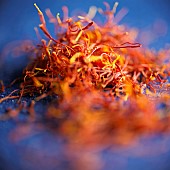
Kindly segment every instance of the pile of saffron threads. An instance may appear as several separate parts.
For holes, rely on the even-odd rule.
[[[136,32],[132,29],[128,29],[123,25],[116,24],[116,2],[112,10],[109,5],[105,2],[106,10],[98,10],[106,19],[103,24],[98,24],[92,20],[97,9],[94,7],[90,8],[89,13],[84,15],[70,18],[68,16],[68,11],[67,7],[63,7],[63,19],[60,18],[59,13],[55,18],[48,8],[46,12],[50,22],[55,24],[56,38],[52,37],[47,28],[43,14],[36,4],[34,4],[38,12],[41,23],[39,26],[45,35],[46,39],[41,39],[41,43],[36,46],[33,55],[34,59],[25,69],[23,73],[23,79],[20,90],[19,101],[22,100],[22,96],[36,96],[35,101],[54,95],[58,97],[47,109],[45,116],[47,120],[57,124],[53,130],[67,138],[69,142],[74,143],[93,145],[102,144],[126,144],[143,134],[161,133],[169,131],[170,115],[170,108],[168,103],[170,98],[168,93],[170,85],[168,82],[169,73],[169,63],[166,62],[169,54],[169,50],[162,50],[158,52],[142,48],[140,43],[135,42],[136,36]],[[10,95],[11,98],[16,96]],[[35,30],[39,34],[38,29]],[[33,113],[33,106],[31,110]]]

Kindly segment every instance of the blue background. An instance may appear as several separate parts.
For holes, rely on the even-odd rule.
[[[153,135],[149,137],[142,137],[140,144],[134,145],[128,147],[111,150],[110,148],[106,149],[103,151],[75,150],[74,152],[68,153],[62,140],[47,129],[41,128],[38,123],[29,124],[28,126],[32,135],[18,141],[16,136],[16,140],[12,141],[10,137],[13,129],[17,126],[19,127],[19,131],[27,127],[26,124],[11,120],[0,122],[0,170],[36,170],[40,169],[44,170],[61,169],[75,169],[72,165],[73,163],[78,164],[89,164],[89,170],[93,169],[92,164],[96,164],[96,159],[101,159],[104,163],[102,169],[106,169],[110,170],[114,169],[125,170],[170,170],[170,147],[169,145],[170,139],[168,135]],[[0,79],[3,79],[7,83],[21,74],[22,70],[27,62],[27,58],[23,56],[15,58],[10,54],[4,57],[3,48],[10,42],[16,40],[21,40],[30,39],[36,41],[37,39],[33,28],[39,24],[39,18],[36,10],[32,4],[36,2],[42,11],[46,11],[44,10],[49,7],[54,14],[61,12],[61,7],[64,5],[68,6],[70,12],[80,10],[88,11],[88,9],[91,5],[95,5],[98,7],[104,8],[103,2],[100,0],[93,1],[89,0],[77,0],[73,1],[67,0],[39,0],[35,1],[31,0],[27,1],[21,0],[0,0],[0,49],[1,55],[0,62]],[[158,19],[163,19],[170,28],[170,11],[169,13],[170,4],[169,0],[119,0],[119,5],[118,10],[125,6],[130,11],[120,23],[126,23],[130,26],[142,29],[152,29],[152,24]],[[168,27],[168,32],[166,36],[159,37],[149,46],[156,49],[162,48],[168,43],[170,43],[170,31]],[[15,100],[0,104],[0,113],[3,113],[6,108],[15,106]],[[37,104],[36,109],[41,113],[43,112],[45,105],[49,105],[45,101]],[[84,155],[89,157],[85,160],[80,160]],[[49,24],[50,31],[52,31],[53,26]],[[112,5],[114,1],[108,1]],[[1,94],[2,98],[5,94]],[[24,117],[20,118],[24,120]]]
[[[41,0],[31,0],[27,1],[17,0],[0,0],[0,6],[1,10],[0,11],[0,30],[1,34],[0,39],[1,44],[7,43],[9,40],[26,39],[36,39],[35,33],[33,28],[39,24],[39,19],[37,16],[37,12],[33,5],[35,3],[37,3],[41,10],[45,11],[46,8],[50,8],[54,15],[55,14],[61,11],[61,7],[64,5],[68,6],[71,15],[74,11],[80,10],[88,11],[88,8],[92,5],[96,5],[97,7],[104,8],[103,1],[101,0],[89,1],[91,0],[76,0],[72,1],[68,0],[47,0],[49,1]],[[144,28],[150,26],[157,19],[162,19],[166,21],[168,25],[170,25],[169,21],[170,17],[169,8],[170,4],[169,0],[119,0],[118,12],[123,6],[130,10],[129,12],[122,21],[124,23],[128,23],[128,25],[133,26],[139,28]],[[165,42],[170,42],[170,38],[169,33],[167,36],[157,40],[153,46],[158,48],[163,47]],[[113,3],[114,5],[114,1],[108,0],[112,7]]]

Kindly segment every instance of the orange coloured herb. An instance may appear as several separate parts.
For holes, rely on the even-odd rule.
[[[36,101],[40,100],[50,95],[54,95],[58,96],[58,100],[49,107],[46,114],[47,119],[52,119],[58,121],[59,125],[57,131],[73,142],[93,144],[100,143],[108,144],[113,143],[126,144],[140,134],[147,133],[164,131],[169,129],[169,110],[160,110],[156,107],[163,102],[168,108],[169,94],[168,95],[169,85],[167,79],[170,74],[168,68],[169,64],[164,64],[169,51],[165,50],[158,52],[142,48],[140,43],[136,42],[133,30],[127,28],[123,25],[117,25],[114,19],[117,3],[111,10],[109,5],[105,2],[106,12],[100,9],[99,12],[106,16],[106,21],[103,25],[99,25],[93,20],[95,9],[91,9],[87,15],[77,17],[77,19],[68,17],[68,9],[63,7],[64,15],[62,20],[58,14],[55,18],[48,8],[46,12],[50,22],[54,23],[56,32],[56,38],[52,37],[47,29],[46,23],[43,14],[36,4],[41,23],[39,26],[47,39],[42,39],[40,44],[36,46],[34,51],[35,59],[28,65],[24,71],[23,82],[21,83],[20,98],[25,95],[38,95]],[[10,94],[7,98],[12,98]]]

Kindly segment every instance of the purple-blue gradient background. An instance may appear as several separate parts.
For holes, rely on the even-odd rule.
[[[40,130],[36,129],[36,125],[32,130],[32,135],[25,139],[24,139],[17,143],[11,143],[11,142],[8,136],[12,129],[16,127],[16,123],[10,120],[4,122],[0,121],[0,170],[46,170],[59,169],[61,170],[70,169],[68,157],[63,154],[63,150],[62,141],[55,136],[46,129]],[[50,8],[53,13],[61,12],[61,8],[64,4],[69,7],[69,11],[81,10],[88,11],[88,9],[91,5],[95,5],[98,7],[104,8],[103,1],[101,0],[54,0],[9,0],[0,0],[0,54],[6,44],[12,41],[17,40],[31,39],[36,41],[36,35],[33,28],[39,24],[39,18],[36,10],[33,5],[33,3],[37,3],[41,10],[45,11],[46,8]],[[102,169],[113,170],[170,170],[170,145],[169,147],[170,138],[160,136],[153,136],[144,140],[138,147],[125,148],[116,150],[117,151],[106,150],[101,153],[95,153],[101,156],[105,164]],[[143,29],[148,27],[151,28],[151,24],[155,22],[158,19],[163,19],[168,24],[168,31],[167,35],[156,39],[150,46],[159,49],[164,47],[166,43],[170,43],[170,0],[119,0],[119,5],[118,10],[124,7],[128,8],[129,12],[121,22],[122,23],[126,23],[131,26]],[[25,62],[26,58],[13,58],[8,55],[4,62],[4,64],[0,63],[0,79],[8,79],[15,78],[16,73],[19,74],[22,69]],[[146,156],[140,156],[145,149],[149,153],[158,150],[163,147],[164,151],[159,154],[149,154]],[[0,113],[2,113],[6,107],[14,105],[12,101],[11,101],[0,104]],[[37,110],[42,110],[43,103],[37,106]],[[108,1],[112,6],[115,1],[108,0]],[[52,32],[52,27],[49,23],[49,28]],[[81,153],[79,156],[83,155],[85,153]],[[32,160],[30,157],[31,154]]]
[[[72,11],[82,10],[87,12],[89,7],[92,5],[96,5],[97,7],[104,8],[103,1],[101,0],[89,1],[91,0],[76,0],[72,1],[68,0],[47,0],[49,1],[41,0],[35,0],[37,1],[31,0],[27,1],[19,0],[1,0],[0,3],[0,43],[3,44],[8,42],[8,41],[20,39],[36,39],[35,33],[33,28],[39,24],[39,19],[37,15],[37,12],[33,5],[36,2],[42,11],[45,11],[46,8],[50,8],[54,15],[55,14],[61,11],[61,7],[64,5],[68,6],[71,15]],[[129,13],[126,15],[122,21],[122,23],[128,23],[128,25],[139,28],[145,28],[149,26],[154,23],[154,21],[158,19],[162,19],[166,21],[169,26],[170,24],[169,20],[170,18],[170,14],[169,10],[170,4],[169,0],[155,0],[157,1],[151,0],[119,0],[118,12],[123,6],[129,9]],[[157,48],[164,47],[165,42],[170,42],[170,33],[166,36],[156,40],[153,47]],[[108,1],[112,6],[115,1],[109,0]]]

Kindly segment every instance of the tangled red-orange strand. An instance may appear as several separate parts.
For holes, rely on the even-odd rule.
[[[35,3],[41,22],[39,26],[46,36],[48,40],[42,39],[40,44],[34,49],[35,60],[28,65],[24,71],[24,77],[21,85],[20,96],[38,94],[39,96],[34,100],[40,100],[50,95],[57,95],[58,99],[55,106],[54,102],[47,110],[46,115],[48,119],[55,119],[60,123],[56,131],[67,137],[73,139],[70,141],[76,142],[93,144],[100,143],[127,143],[140,134],[165,131],[169,130],[169,92],[169,84],[167,80],[170,74],[169,69],[169,63],[165,63],[169,52],[168,50],[163,50],[159,52],[155,52],[151,50],[142,48],[140,44],[135,42],[136,34],[133,30],[127,28],[123,25],[119,25],[114,21],[115,7],[112,10],[106,2],[106,11],[99,10],[106,17],[106,21],[103,25],[99,25],[92,20],[92,11],[86,15],[77,17],[77,19],[72,18],[68,18],[68,11],[66,7],[63,8],[64,14],[62,21],[58,14],[55,18],[49,10],[46,11],[51,23],[54,23],[57,33],[57,39],[53,38],[48,31],[43,14]],[[159,103],[164,103],[165,109],[158,108]]]

